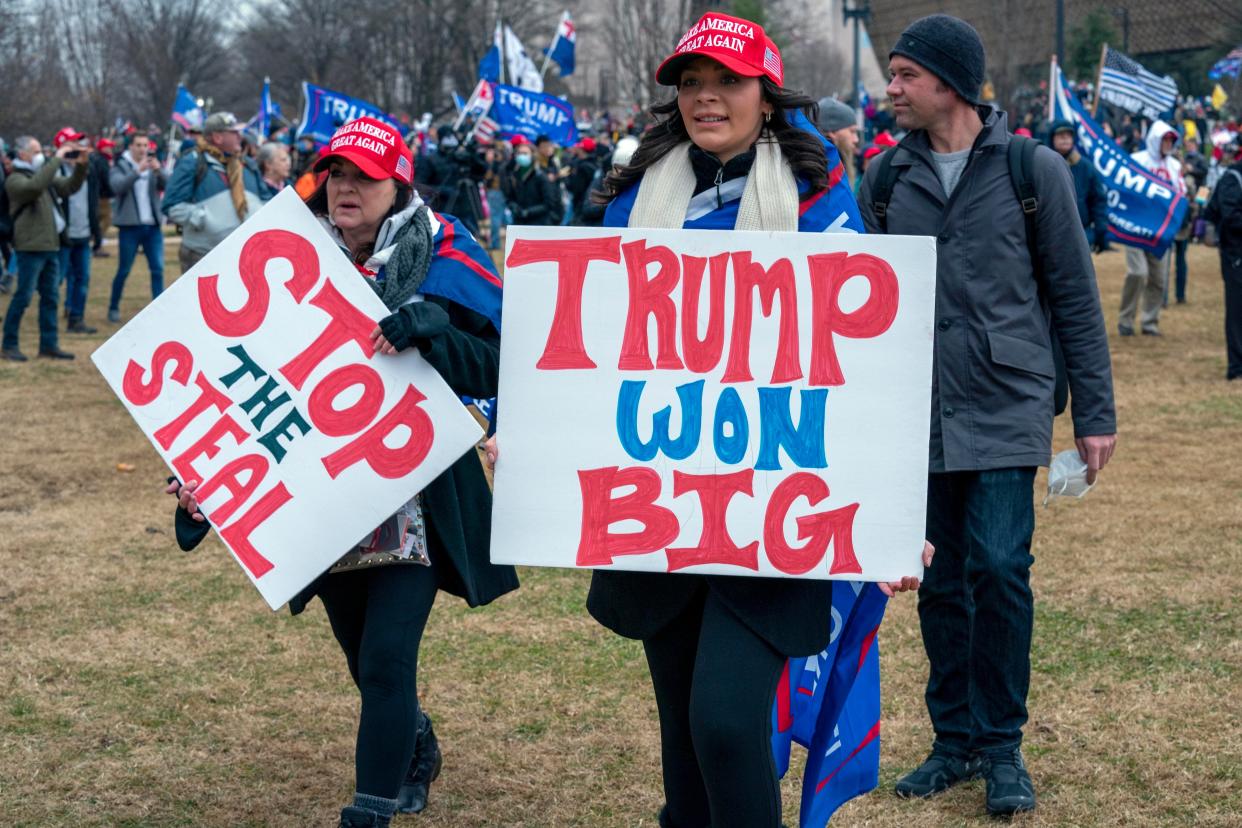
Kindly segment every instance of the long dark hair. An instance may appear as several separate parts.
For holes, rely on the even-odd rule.
[[[319,217],[325,217],[329,215],[327,190],[328,175],[304,202],[313,214]],[[394,180],[396,191],[393,205],[385,216],[384,220],[402,211],[410,204],[413,194],[413,187],[398,180]],[[374,252],[374,239],[371,244],[358,251],[354,258],[356,264],[363,264]]]
[[[787,112],[801,110],[814,124],[818,119],[818,103],[804,93],[779,86],[765,76],[760,76],[762,99],[773,106],[772,118],[763,126],[776,140],[795,176],[805,178],[810,185],[803,200],[829,187],[826,155],[822,142],[807,131],[790,123],[786,116]],[[690,139],[678,105],[678,98],[652,105],[650,112],[656,123],[644,135],[629,164],[620,168],[613,168],[605,177],[600,188],[590,195],[597,204],[606,204],[641,178],[647,169],[678,145]]]

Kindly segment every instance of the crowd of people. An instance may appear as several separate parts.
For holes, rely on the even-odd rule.
[[[381,120],[343,124],[329,143],[245,140],[243,125],[228,112],[212,113],[171,162],[146,131],[123,136],[123,147],[65,127],[44,147],[35,136],[17,137],[5,166],[5,214],[17,273],[4,323],[3,357],[22,362],[17,330],[35,290],[39,293],[40,357],[72,359],[58,344],[61,285],[69,333],[94,333],[84,318],[92,264],[108,220],[118,228],[119,249],[107,320],[117,324],[126,280],[140,248],[149,263],[152,298],[163,290],[165,224],[180,227],[179,263],[184,273],[279,190],[293,186],[390,311],[371,335],[376,352],[389,355],[416,347],[459,395],[495,397],[499,370],[499,295],[478,304],[439,290],[448,264],[435,241],[457,226],[495,249],[507,224],[934,235],[938,249],[925,577],[874,586],[889,594],[914,589],[930,671],[925,697],[934,735],[926,761],[895,783],[898,796],[926,798],[982,776],[988,812],[1008,814],[1035,809],[1035,788],[1022,755],[1034,608],[1030,582],[1034,472],[1048,463],[1059,385],[1069,386],[1072,431],[1090,483],[1108,462],[1117,443],[1110,356],[1092,256],[1109,248],[1103,188],[1093,168],[1075,152],[1072,124],[1049,122],[1038,137],[1016,135],[1005,113],[981,101],[987,65],[983,42],[967,22],[939,14],[912,22],[891,52],[886,129],[868,135],[851,107],[829,98],[818,101],[785,86],[777,45],[754,23],[710,12],[699,24],[734,32],[732,45],[688,38],[658,69],[656,79],[675,93],[649,113],[655,127],[635,136],[599,133],[563,149],[544,136],[477,143],[447,125],[431,135],[403,136]],[[658,708],[664,793],[660,826],[779,826],[781,801],[769,747],[773,695],[786,658],[820,652],[831,639],[831,586],[828,581],[602,572],[593,575],[587,609],[603,626],[643,643]],[[319,597],[361,697],[354,801],[342,810],[343,826],[386,826],[396,811],[421,811],[441,764],[439,745],[417,694],[418,642],[439,589],[483,605],[519,587],[513,568],[489,563],[490,495],[480,465],[467,454],[403,507],[426,554],[361,568],[347,556],[290,603],[295,614]],[[1182,241],[1189,243],[1201,218],[1216,228],[1226,288],[1230,380],[1242,376],[1242,171],[1234,132],[1207,164],[1175,126],[1152,123],[1134,159],[1196,201]],[[1158,335],[1170,259],[1130,250],[1119,333]],[[178,542],[192,549],[210,528],[194,494],[201,481],[172,481]],[[386,150],[348,140],[358,125],[390,137]],[[1040,194],[1034,212],[1015,196],[1015,174]],[[1179,267],[1173,299],[1186,301],[1186,273]]]

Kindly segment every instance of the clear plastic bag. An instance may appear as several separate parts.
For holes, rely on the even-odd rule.
[[[1050,463],[1048,477],[1048,491],[1042,505],[1047,506],[1051,500],[1060,497],[1071,497],[1081,499],[1093,488],[1093,484],[1088,484],[1086,478],[1088,467],[1076,450],[1066,450],[1055,455]]]

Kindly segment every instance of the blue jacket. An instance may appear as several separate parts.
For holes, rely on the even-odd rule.
[[[198,253],[208,252],[240,225],[242,220],[237,215],[228,186],[225,166],[213,156],[205,155],[200,174],[200,152],[196,150],[182,156],[176,163],[162,203],[162,211],[171,222],[181,225],[183,232],[183,246]],[[253,161],[247,158],[243,163],[243,179],[247,203],[247,216],[251,215],[272,196]]]
[[[1087,231],[1089,239],[1095,244],[1104,245],[1108,228],[1107,193],[1102,181],[1090,162],[1075,151],[1067,161],[1075,188],[1077,209],[1083,228]]]

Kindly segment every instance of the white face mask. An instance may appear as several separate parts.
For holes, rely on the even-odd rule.
[[[1055,497],[1067,497],[1082,498],[1093,487],[1086,482],[1088,467],[1075,449],[1060,452],[1054,456],[1049,466],[1048,481],[1048,493],[1043,502],[1045,506]]]
[[[46,156],[41,152],[35,154],[29,163],[36,173],[43,166],[46,160]]]

